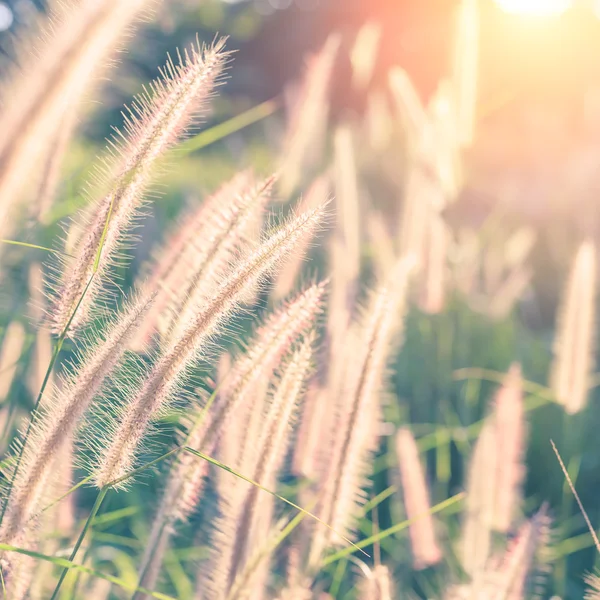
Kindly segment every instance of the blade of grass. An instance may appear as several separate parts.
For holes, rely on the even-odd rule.
[[[305,514],[332,531],[355,549],[352,551],[359,551],[367,556],[369,555],[346,537],[336,531],[329,525],[320,519],[320,518],[284,497],[272,491],[249,478],[241,474],[224,464],[214,458],[186,446],[185,450],[203,459],[221,469],[232,474],[237,477],[266,492],[289,505],[299,511]]]
[[[260,121],[273,114],[278,108],[278,103],[273,98],[256,106],[217,125],[207,129],[179,145],[173,152],[179,155],[185,155],[205,147],[238,131],[250,125]]]
[[[46,251],[52,253],[70,257],[73,258],[73,256],[67,253],[54,249],[42,246],[20,241],[15,240],[3,239],[0,238],[0,243],[3,243],[12,245],[16,245],[26,247],[33,249],[37,249]]]
[[[419,519],[431,514],[435,514],[460,501],[466,496],[465,492],[462,492],[434,506],[429,510],[411,519],[402,522],[388,528],[347,548],[345,548],[325,558],[321,563],[323,567],[328,565],[355,552],[356,548],[360,550],[391,535],[408,527]]]
[[[587,513],[573,484],[568,472],[553,440],[549,440],[568,484],[574,496],[588,528],[592,537],[595,546],[600,554],[600,542]]]
[[[179,600],[173,596],[136,587],[135,584],[131,584],[124,580],[101,572],[86,566],[75,563],[67,559],[48,555],[7,544],[0,543],[0,550],[22,554],[30,557],[48,562],[68,570],[73,570],[99,578],[110,582],[127,591],[139,591],[159,600]]]

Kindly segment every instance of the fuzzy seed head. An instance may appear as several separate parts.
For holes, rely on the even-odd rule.
[[[125,118],[126,124],[122,143],[114,142],[121,157],[115,174],[109,178],[109,192],[101,199],[84,230],[84,234],[74,251],[74,257],[65,264],[58,283],[51,319],[54,331],[58,333],[66,329],[73,312],[77,308],[68,330],[73,332],[85,324],[90,316],[90,309],[104,288],[106,275],[118,251],[137,216],[156,161],[178,140],[193,121],[195,114],[205,106],[223,69],[226,56],[222,50],[222,41],[209,49],[191,47],[177,65],[170,61],[161,72],[161,78],[152,84],[148,92],[136,99]]]

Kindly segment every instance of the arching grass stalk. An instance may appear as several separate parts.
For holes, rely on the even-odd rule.
[[[5,243],[5,244],[21,246],[26,247],[33,249],[37,249],[47,251],[47,252],[61,255],[73,258],[73,256],[65,252],[43,246],[37,245],[16,240],[6,239],[0,238],[0,243]]]

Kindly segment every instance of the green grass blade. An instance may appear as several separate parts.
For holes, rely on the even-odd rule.
[[[112,583],[127,591],[139,591],[159,600],[177,600],[177,598],[158,592],[136,587],[135,584],[131,584],[119,578],[111,576],[86,566],[75,563],[67,559],[48,555],[3,543],[0,543],[0,550],[10,552],[14,552],[40,560],[46,561],[64,569],[71,570],[90,575],[97,578],[103,579]]]
[[[224,470],[247,482],[261,490],[266,492],[285,503],[315,520],[332,531],[347,543],[351,545],[354,549],[353,551],[359,551],[367,556],[369,555],[360,548],[345,536],[336,531],[329,525],[311,512],[303,508],[284,497],[272,491],[258,483],[234,470],[226,465],[215,459],[191,448],[186,446],[185,451],[189,452]]]
[[[271,115],[278,109],[278,103],[274,100],[269,100],[206,130],[191,138],[178,146],[174,151],[177,155],[185,155],[205,147],[215,142],[241,130],[248,126],[260,121]]]
[[[225,600],[237,600],[244,589],[244,585],[248,583],[250,577],[263,560],[279,546],[293,531],[302,521],[308,514],[300,511],[276,536],[266,542],[263,547],[253,554],[248,564],[244,566],[244,569],[240,577],[235,578],[234,584]]]
[[[427,511],[411,519],[409,519],[383,530],[372,536],[352,545],[352,547],[345,548],[327,557],[323,560],[322,565],[324,567],[342,558],[354,553],[357,549],[361,550],[366,547],[406,528],[419,519],[431,514],[435,514],[460,501],[465,497],[465,493],[462,492],[432,507],[430,511]]]
[[[26,247],[33,249],[37,249],[60,255],[72,257],[72,255],[66,253],[61,251],[43,246],[33,244],[25,242],[14,240],[4,239],[0,239],[0,243],[3,243],[12,245],[16,245]]]

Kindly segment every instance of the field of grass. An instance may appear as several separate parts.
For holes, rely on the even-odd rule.
[[[282,95],[257,103],[239,93],[236,48],[257,31],[256,14],[213,0],[198,5],[180,0],[71,0],[53,4],[0,41],[8,50],[0,81],[0,587],[6,599],[326,600],[600,598],[598,525],[600,468],[596,319],[598,264],[595,238],[556,222],[533,223],[498,202],[484,210],[463,200],[477,178],[477,146],[484,119],[498,107],[484,106],[478,93],[479,0],[462,0],[457,7],[453,64],[426,103],[401,64],[389,70],[383,86],[370,85],[378,60],[379,28],[370,22],[350,37],[333,31]],[[364,110],[336,110],[331,101],[340,56],[352,65],[349,86],[364,101]]]

